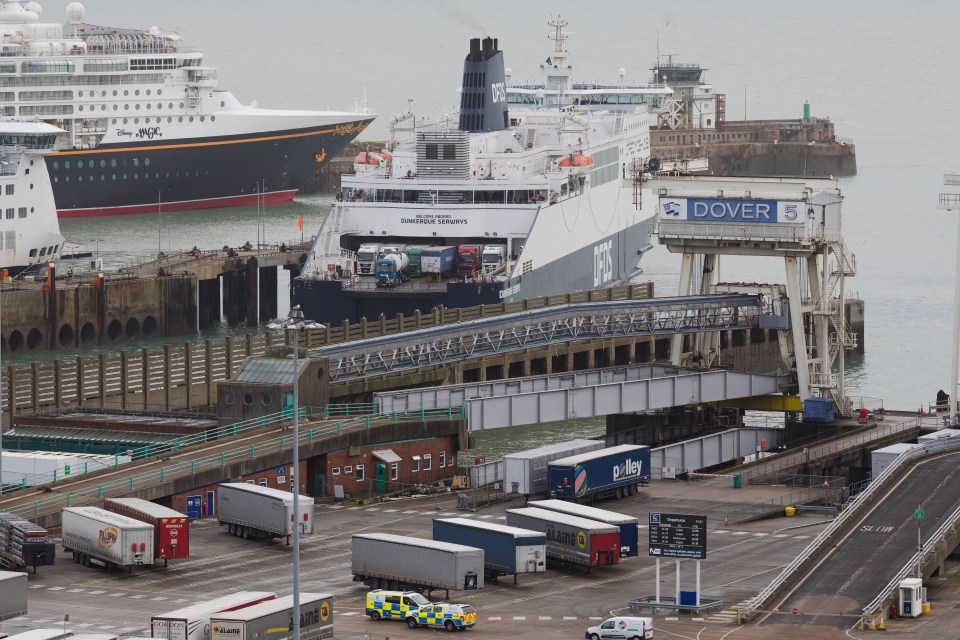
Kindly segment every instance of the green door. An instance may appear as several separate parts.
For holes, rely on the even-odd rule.
[[[323,469],[315,469],[315,487],[316,495],[322,497],[326,497],[325,486],[325,478]]]
[[[284,393],[282,407],[282,412],[285,417],[292,419],[293,413],[293,392]]]
[[[379,493],[384,493],[386,489],[386,465],[382,463],[378,463],[376,466],[376,491]]]

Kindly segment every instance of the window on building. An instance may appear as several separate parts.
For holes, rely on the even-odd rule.
[[[364,465],[358,464],[355,468],[356,470],[355,477],[357,481],[364,481]]]
[[[259,485],[263,487],[266,487],[268,484],[268,482],[266,478],[263,478],[259,480]]]
[[[398,480],[399,474],[399,467],[398,463],[391,463],[391,480],[395,481]]]
[[[7,208],[6,211],[6,216],[5,214],[6,219],[13,219],[15,214],[15,209],[13,208]]]
[[[18,217],[21,218],[26,218],[27,216],[27,207],[19,207],[18,212]]]
[[[278,476],[277,477],[277,484],[279,485],[283,485],[286,481],[286,476],[282,475]]]
[[[249,484],[254,485],[255,483],[255,481],[253,480],[247,480],[246,483]]]
[[[431,470],[432,466],[432,454],[424,454],[423,459],[423,470],[427,471]]]
[[[344,473],[347,474],[351,474],[353,471],[353,467],[349,465],[348,465],[344,467]]]
[[[339,476],[341,472],[341,471],[340,467],[333,467],[330,473],[334,476]]]
[[[5,189],[6,195],[14,195],[14,186],[16,186],[12,184],[8,184]]]
[[[439,145],[435,143],[429,143],[425,145],[425,159],[439,159]]]
[[[421,457],[414,455],[411,462],[411,472],[419,472],[420,466]]]
[[[442,468],[447,465],[446,464],[446,452],[442,450],[439,454],[439,467]]]

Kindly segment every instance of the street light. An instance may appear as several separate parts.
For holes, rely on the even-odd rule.
[[[293,401],[293,457],[291,471],[291,482],[293,494],[293,517],[295,526],[293,532],[293,609],[292,616],[293,620],[292,639],[299,640],[300,634],[299,541],[300,526],[298,474],[299,476],[299,413],[298,380],[299,340],[300,331],[305,328],[315,328],[321,325],[311,322],[306,322],[299,304],[292,307],[286,319],[276,321],[268,324],[268,328],[292,331],[293,345],[293,368],[292,379]]]
[[[956,255],[954,303],[954,319],[951,350],[952,354],[951,381],[949,396],[950,414],[950,423],[955,424],[957,420],[958,382],[958,366],[960,366],[960,222],[958,228]],[[960,210],[960,194],[941,194],[938,208],[942,210],[955,211]],[[960,186],[960,175],[945,174],[943,183],[948,186]]]

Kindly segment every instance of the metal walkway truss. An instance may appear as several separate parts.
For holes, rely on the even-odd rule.
[[[478,430],[613,414],[656,410],[678,406],[777,393],[790,378],[773,375],[764,375],[721,370],[689,370],[660,365],[640,364],[608,369],[399,391],[374,394],[374,400],[380,413],[454,407],[464,407],[469,429]]]
[[[311,355],[329,359],[331,381],[338,381],[539,346],[586,339],[605,339],[628,336],[670,335],[736,329],[740,330],[760,328],[760,316],[771,313],[762,311],[760,296],[729,294],[706,296],[694,296],[628,301],[584,303],[556,306],[351,342],[311,350]]]

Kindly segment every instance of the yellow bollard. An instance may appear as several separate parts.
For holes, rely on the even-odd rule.
[[[882,631],[885,630],[884,621],[883,617],[881,617],[877,628]]]
[[[922,602],[922,607],[921,612],[924,614],[929,613],[931,610],[931,603],[929,602],[924,602],[923,604]]]

